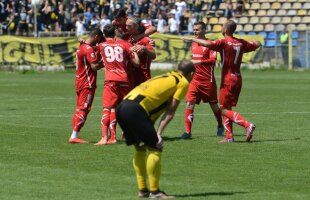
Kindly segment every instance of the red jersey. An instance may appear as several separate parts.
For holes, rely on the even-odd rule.
[[[230,36],[226,36],[228,37],[211,42],[210,50],[211,49],[220,52],[222,63],[222,80],[228,75],[233,75],[240,76],[240,67],[242,60],[243,53],[254,51],[258,48],[257,44],[252,42],[248,42],[242,39],[235,38]]]
[[[215,83],[214,71],[214,67],[216,60],[216,52],[211,50],[209,50],[209,48],[202,46],[196,43],[192,43],[192,59],[195,60],[200,60],[203,62],[195,65],[195,72],[193,78],[193,80],[195,80],[201,83],[202,82],[213,82]]]
[[[140,64],[138,69],[135,70],[134,74],[135,80],[142,80],[137,82],[139,84],[151,78],[151,74],[150,69],[152,59],[149,58],[146,53],[142,53],[144,54],[139,55]],[[150,38],[145,36],[135,43],[136,44],[145,46],[148,49],[153,51],[155,47],[150,44],[152,43]]]
[[[128,71],[128,61],[133,58],[134,58],[134,54],[131,50],[132,45],[128,42],[123,40],[114,40],[110,39],[100,44],[99,43],[99,47],[100,53],[102,57],[105,68],[105,81],[110,81],[129,82]]]
[[[96,62],[97,58],[96,53],[93,48],[93,47],[88,44],[84,43],[85,44],[81,44],[77,50],[76,55],[76,79],[75,84],[77,92],[78,91],[87,88],[96,88],[96,85],[97,71],[92,70],[91,65],[91,64]]]
[[[127,33],[126,25],[120,26],[118,25],[116,20],[113,20],[112,23],[112,25],[117,27],[121,29],[124,33],[125,34],[123,39],[126,40],[128,40],[131,36],[132,35]],[[141,22],[141,25],[146,29],[150,28],[151,26],[151,25],[147,23]],[[126,16],[126,20],[127,19],[130,17]]]

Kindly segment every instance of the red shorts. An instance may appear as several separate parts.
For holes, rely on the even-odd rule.
[[[77,91],[76,92],[76,109],[85,110],[90,111],[91,110],[91,106],[94,98],[96,88],[87,88]]]
[[[242,85],[242,81],[241,76],[232,76],[231,78],[227,80],[227,78],[221,85],[220,92],[220,96],[219,100],[220,102],[220,106],[224,108],[230,108],[237,105],[238,100],[240,92],[241,92]]]
[[[218,102],[217,95],[217,88],[216,83],[214,83],[202,84],[198,82],[192,81],[189,86],[188,91],[186,97],[186,102],[194,102],[198,105],[201,101],[201,99],[204,103],[208,102],[214,104],[215,104]]]
[[[106,81],[104,84],[103,96],[102,99],[103,107],[106,108],[115,108],[123,99],[126,95],[130,92],[131,88],[129,83],[126,83],[114,81]]]

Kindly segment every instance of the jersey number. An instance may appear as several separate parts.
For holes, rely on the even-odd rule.
[[[123,49],[121,47],[117,47],[119,46],[112,48],[114,47],[108,46],[104,48],[104,52],[106,57],[107,62],[114,62],[115,60],[119,62],[123,62],[124,58],[123,57]]]
[[[234,64],[237,64],[239,53],[240,55],[240,46],[233,46],[233,47],[236,52],[235,59],[234,60]]]

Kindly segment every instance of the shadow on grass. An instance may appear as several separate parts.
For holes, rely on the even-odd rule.
[[[195,197],[200,197],[215,196],[225,196],[237,194],[245,194],[248,192],[206,192],[202,193],[196,193],[190,194],[178,195],[174,195],[179,198]]]
[[[289,139],[278,139],[262,140],[252,140],[251,142],[241,141],[235,141],[235,143],[258,143],[271,142],[275,142],[290,141],[299,140],[302,138],[293,138]]]
[[[192,140],[192,138],[186,139],[182,139],[179,137],[168,137],[164,136],[161,138],[165,141],[171,141],[184,140]]]

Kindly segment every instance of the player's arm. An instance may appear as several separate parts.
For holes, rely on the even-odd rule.
[[[133,57],[131,58],[130,59],[131,64],[135,67],[139,67],[140,63],[139,57],[137,53],[136,52],[132,52]]]
[[[95,51],[94,48],[88,48],[86,54],[86,58],[89,63],[90,63],[90,68],[91,66],[92,70],[96,71],[104,67],[103,64],[103,62],[99,53],[96,53],[99,51]]]
[[[198,44],[209,48],[210,46],[210,42],[206,40],[202,39],[192,38],[188,37],[184,37],[181,39],[185,42],[194,42],[198,43]]]
[[[262,46],[261,42],[259,41],[250,42],[244,41],[245,43],[245,48],[244,52],[246,53],[249,52],[254,51]]]
[[[216,61],[216,51],[210,51],[209,56],[209,58],[208,59],[194,60],[190,60],[194,63],[192,64],[201,64],[201,63],[209,65],[215,65]]]
[[[138,54],[142,53],[146,53],[149,58],[153,60],[154,58],[155,60],[156,56],[155,50],[152,46],[148,45],[144,46],[145,45],[141,45],[135,44],[137,45],[133,46],[132,50],[135,52],[139,53]]]
[[[161,136],[164,130],[169,123],[170,123],[174,116],[177,108],[179,104],[180,101],[174,98],[173,97],[169,104],[166,111],[162,117],[158,128],[157,133],[159,141],[157,145],[158,148],[162,148],[162,140]]]
[[[143,25],[145,29],[145,32],[142,33],[134,36],[131,38],[135,41],[137,41],[141,38],[142,38],[146,36],[149,36],[157,32],[157,30],[154,26],[147,24],[144,23]]]

